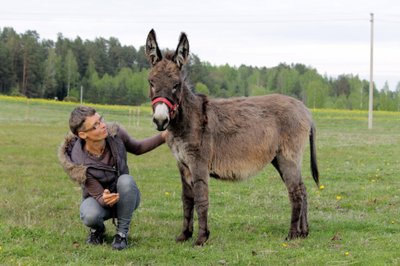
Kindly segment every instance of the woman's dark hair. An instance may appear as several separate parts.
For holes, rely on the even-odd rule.
[[[77,106],[71,113],[69,121],[69,125],[70,129],[73,134],[78,135],[78,131],[84,130],[83,125],[87,117],[93,116],[96,112],[94,108],[86,106]]]

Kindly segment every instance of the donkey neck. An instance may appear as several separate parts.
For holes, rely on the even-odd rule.
[[[205,96],[198,95],[192,92],[186,84],[182,88],[182,94],[181,101],[179,107],[177,116],[171,124],[172,128],[170,129],[175,130],[182,132],[198,126],[203,126],[206,120],[205,105],[207,101]]]

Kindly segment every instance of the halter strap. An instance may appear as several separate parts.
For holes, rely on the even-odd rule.
[[[156,103],[160,102],[164,103],[168,106],[170,110],[170,114],[173,114],[176,110],[178,108],[178,104],[174,103],[173,105],[167,98],[161,97],[157,97],[152,100],[152,105],[153,107]]]

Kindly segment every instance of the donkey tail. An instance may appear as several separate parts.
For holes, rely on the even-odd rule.
[[[315,133],[316,135],[314,123],[312,123],[309,137],[310,143],[310,157],[311,170],[313,178],[317,185],[319,186],[319,173],[317,163],[316,153],[315,138]]]

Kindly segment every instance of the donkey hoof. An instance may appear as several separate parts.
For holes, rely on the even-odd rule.
[[[176,238],[176,242],[183,242],[188,240],[189,238],[184,235],[185,234],[181,234],[177,237]]]
[[[308,235],[308,231],[306,232],[294,231],[290,231],[288,235],[285,240],[292,240],[298,238],[306,238]]]
[[[195,243],[194,245],[197,246],[203,246],[208,239],[210,234],[210,231],[206,230],[208,231],[199,232],[199,234],[198,238]]]
[[[182,242],[186,241],[190,238],[192,237],[193,232],[186,231],[182,232],[176,239],[176,242]]]
[[[209,238],[201,237],[202,238],[199,237],[194,244],[194,246],[203,246],[206,242],[208,239]]]
[[[301,238],[307,238],[308,234],[308,230],[307,232],[301,232],[300,235]]]

